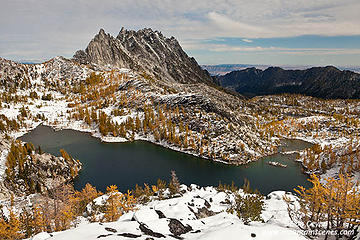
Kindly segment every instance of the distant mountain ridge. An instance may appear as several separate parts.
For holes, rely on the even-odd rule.
[[[112,36],[101,29],[99,32],[90,42],[85,50],[80,50],[76,52],[73,58],[76,61],[83,64],[95,64],[101,66],[109,66],[123,68],[129,68],[140,72],[142,71],[159,79],[164,79],[181,83],[212,83],[213,80],[207,71],[202,69],[197,63],[195,59],[187,55],[174,37],[167,38],[160,32],[147,28],[136,31],[132,30],[126,30],[122,28],[116,38]]]
[[[250,68],[255,67],[255,68],[264,70],[269,67],[270,67],[270,65],[266,65],[250,64],[219,64],[215,65],[201,65],[202,68],[207,70],[212,76],[215,76],[224,75],[230,72],[235,71],[243,70],[247,68]]]
[[[217,64],[215,65],[201,65],[202,68],[206,70],[213,76],[224,75],[233,71],[243,70],[247,68],[251,68],[254,67],[258,69],[264,70],[270,67],[272,67],[272,65],[257,64]],[[278,67],[280,67],[286,70],[304,70],[312,67],[314,66],[308,65],[282,65]],[[338,66],[337,68],[341,70],[347,70],[352,71],[358,73],[360,73],[360,66]]]
[[[224,87],[235,91],[241,94],[251,97],[258,95],[266,95],[288,93],[302,94],[327,99],[333,99],[337,98],[346,99],[356,99],[360,98],[360,74],[346,70],[342,71],[332,66],[325,67],[314,67],[303,70],[287,70],[277,67],[270,67],[265,70],[254,68],[248,68],[244,70],[237,71],[233,71],[222,76],[217,76],[216,78],[219,84]]]

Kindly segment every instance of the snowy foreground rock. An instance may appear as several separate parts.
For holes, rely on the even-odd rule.
[[[292,198],[294,198],[291,194],[280,191],[273,192],[268,195],[265,200],[265,209],[262,214],[263,222],[252,222],[247,226],[234,214],[227,213],[228,203],[234,200],[234,195],[223,192],[219,192],[213,187],[201,188],[195,185],[188,188],[184,185],[181,186],[186,192],[180,197],[164,200],[154,200],[145,205],[139,205],[136,211],[127,213],[120,217],[118,221],[107,223],[89,223],[85,218],[81,219],[81,223],[76,227],[66,231],[51,233],[42,233],[38,234],[31,239],[36,240],[42,240],[49,239],[53,240],[86,239],[169,239],[224,239],[228,240],[233,239],[285,239],[289,240],[296,239],[307,239],[296,231],[299,229],[292,223],[288,216],[286,204],[283,199],[284,194]]]

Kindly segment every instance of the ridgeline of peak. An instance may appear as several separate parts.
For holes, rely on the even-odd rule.
[[[279,67],[270,67],[264,70],[249,68],[243,70],[233,71],[222,76],[215,77],[221,86],[234,90],[238,93],[252,97],[258,95],[268,95],[286,93],[294,93],[307,95],[322,98],[334,98],[349,99],[360,98],[360,74],[346,70],[342,71],[333,66],[328,66],[324,67],[314,67],[303,70],[285,70]]]
[[[199,66],[194,58],[188,56],[183,50],[177,40],[173,37],[167,38],[161,32],[146,28],[136,31],[122,28],[116,38],[108,34],[101,28],[99,32],[90,42],[85,50],[80,50],[76,52],[73,58],[76,61],[83,64],[94,64],[100,66],[108,66],[122,68],[129,68],[137,71],[144,72],[156,78],[168,80],[183,83],[212,83],[213,81],[209,74]]]

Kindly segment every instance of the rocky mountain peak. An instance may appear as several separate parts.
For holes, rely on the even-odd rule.
[[[83,64],[92,64],[100,66],[124,68],[129,68],[138,71],[146,73],[157,79],[182,83],[212,83],[213,81],[209,74],[198,65],[194,58],[189,57],[183,50],[177,40],[173,37],[167,38],[161,32],[152,30],[151,28],[145,28],[137,31],[122,28],[116,38],[106,33],[102,28],[99,32],[90,42],[86,49],[77,51],[72,59]]]
[[[105,31],[103,31],[105,30],[101,28],[99,31],[99,34],[97,35],[106,35]]]
[[[96,34],[93,40],[98,41],[108,41],[110,38],[111,40],[111,38],[110,34],[108,34],[103,30],[105,29],[100,29],[98,34]]]

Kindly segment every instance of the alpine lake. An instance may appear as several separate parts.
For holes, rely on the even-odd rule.
[[[41,125],[18,139],[33,143],[35,147],[40,146],[43,151],[59,156],[59,150],[64,149],[73,157],[80,160],[83,165],[78,177],[74,181],[75,189],[82,189],[87,182],[104,192],[109,185],[117,185],[120,191],[134,188],[136,184],[143,186],[144,182],[151,185],[156,184],[157,179],[170,180],[170,171],[175,170],[180,182],[189,185],[193,183],[202,186],[218,186],[219,182],[229,184],[233,182],[238,186],[242,186],[246,177],[250,182],[251,188],[257,189],[264,195],[276,190],[292,191],[299,185],[310,188],[311,184],[307,181],[308,175],[303,173],[301,164],[295,161],[297,154],[283,154],[279,152],[301,150],[312,146],[312,144],[301,140],[282,140],[278,153],[248,164],[239,166],[229,165],[204,159],[172,150],[144,141],[137,141],[121,143],[105,143],[87,133],[71,130],[54,131],[51,127]],[[286,168],[269,165],[268,161],[273,161],[286,164]]]

